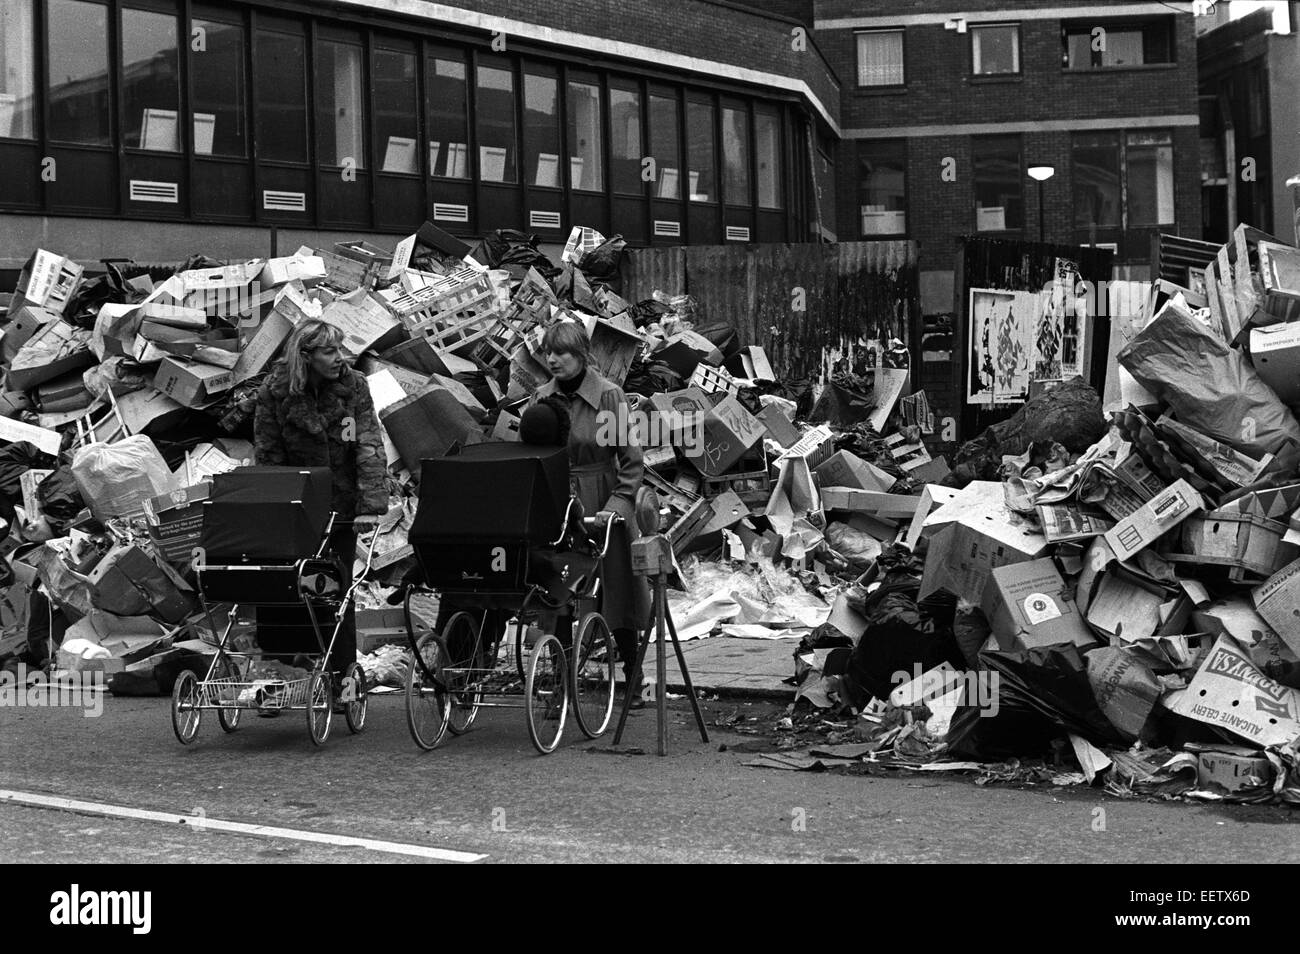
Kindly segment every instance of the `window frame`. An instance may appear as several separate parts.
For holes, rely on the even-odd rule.
[[[970,52],[969,73],[971,77],[982,81],[1024,77],[1023,48],[1023,32],[1020,21],[1006,21],[970,24],[968,31],[970,38],[969,48]],[[976,33],[983,29],[1013,29],[1015,34],[1014,59],[1015,66],[1014,70],[986,73],[978,72],[976,60]]]
[[[1098,130],[1072,136],[1070,148],[1070,165],[1072,182],[1076,181],[1075,170],[1075,144],[1080,136],[1104,134],[1115,138],[1118,157],[1119,179],[1119,221],[1115,225],[1096,223],[1082,224],[1078,222],[1072,194],[1071,222],[1074,230],[1118,231],[1124,233],[1135,230],[1144,230],[1174,227],[1178,226],[1177,157],[1177,143],[1174,129],[1170,127],[1154,127],[1137,131],[1124,129]],[[1165,146],[1171,150],[1171,161],[1172,219],[1167,222],[1133,222],[1130,208],[1129,149],[1161,148]],[[1131,135],[1144,135],[1155,137],[1161,135],[1167,142],[1146,144],[1130,147],[1128,140]]]
[[[116,81],[119,56],[117,33],[119,32],[114,6],[109,0],[78,0],[83,3],[102,9],[105,20],[104,53],[108,88],[105,114],[107,118],[108,130],[106,143],[59,139],[53,135],[52,90],[52,53],[54,38],[51,29],[50,0],[41,0],[38,6],[36,22],[40,31],[38,42],[38,94],[40,98],[40,108],[42,142],[52,146],[83,150],[117,153],[121,134],[119,114],[121,91]]]
[[[471,105],[476,79],[475,66],[468,54],[468,50],[425,42],[421,50],[424,98],[424,135],[422,141],[422,155],[427,162],[428,146],[435,134],[443,136],[435,127],[434,116],[430,111],[433,105],[433,97],[430,88],[436,76],[434,64],[438,61],[459,64],[462,70],[463,95],[460,115],[465,141],[464,176],[454,176],[435,173],[436,163],[430,165],[428,178],[439,182],[460,183],[476,183],[477,136]],[[443,156],[443,149],[452,143],[439,140],[439,158]],[[442,168],[447,169],[448,163],[444,160]]]
[[[893,91],[902,90],[907,87],[907,45],[906,28],[901,27],[862,29],[853,31],[854,41],[854,53],[855,85],[858,90],[879,91]],[[902,63],[902,77],[899,83],[862,83],[862,63],[859,37],[866,35],[878,35],[881,34],[897,34],[900,40],[900,56]]]
[[[1018,133],[972,136],[970,141],[971,157],[971,178],[974,191],[973,200],[974,231],[983,234],[1009,234],[1022,233],[1026,226],[1025,190],[1024,181],[1027,177],[1027,165],[1023,134]],[[978,147],[980,143],[990,144],[995,141],[1012,141],[1016,141],[1019,163],[1018,173],[1020,212],[1020,219],[1017,225],[1007,225],[1004,219],[1004,228],[999,230],[989,229],[979,230],[979,190],[980,184]]]
[[[856,225],[854,231],[861,239],[867,241],[906,238],[911,234],[912,220],[910,209],[911,193],[908,180],[908,141],[905,137],[894,139],[858,139],[853,158],[855,209]],[[902,210],[885,210],[886,211],[902,211],[904,218],[904,227],[902,231],[886,233],[867,233],[862,226],[863,185],[862,172],[863,150],[873,146],[883,149],[894,148],[898,150],[898,161],[902,174]]]
[[[252,163],[256,120],[252,100],[253,72],[251,46],[252,27],[240,11],[230,10],[207,3],[201,4],[195,3],[190,6],[188,19],[182,18],[183,39],[185,43],[183,97],[187,116],[186,133],[187,139],[192,138],[194,117],[197,103],[196,86],[199,73],[192,44],[193,30],[198,22],[236,28],[241,34],[238,56],[242,75],[242,90],[239,99],[239,111],[243,126],[243,154],[220,153],[215,151],[204,153],[192,151],[195,160]]]
[[[1178,66],[1176,18],[1172,15],[1105,18],[1093,21],[1061,20],[1061,71],[1070,74],[1105,73],[1129,70],[1168,69]],[[1135,30],[1144,35],[1147,28],[1156,25],[1162,26],[1168,40],[1169,60],[1162,62],[1144,62],[1140,64],[1104,65],[1071,66],[1069,60],[1069,37],[1079,35],[1091,38],[1092,30],[1099,27],[1108,31],[1131,32]]]
[[[44,125],[43,104],[46,98],[46,92],[41,86],[46,80],[44,37],[48,32],[46,26],[45,6],[42,0],[17,0],[26,6],[31,32],[27,39],[27,54],[30,59],[31,72],[26,78],[29,85],[29,94],[31,98],[30,135],[26,136],[12,135],[0,136],[0,142],[21,143],[29,144],[41,141],[44,135]],[[15,108],[14,116],[15,124],[19,114]]]

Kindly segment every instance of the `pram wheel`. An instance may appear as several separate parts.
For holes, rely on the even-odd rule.
[[[615,655],[613,643],[608,625],[600,613],[590,612],[581,620],[572,650],[571,673],[574,711],[579,728],[588,738],[595,739],[602,735],[609,723],[614,708]]]
[[[562,737],[569,705],[567,663],[566,654],[557,636],[547,635],[534,646],[529,663],[525,689],[527,725],[532,742],[540,753],[547,754],[555,750]]]
[[[443,645],[452,661],[447,677],[450,707],[447,713],[447,726],[454,735],[464,734],[471,726],[478,712],[484,694],[476,686],[482,674],[472,670],[489,668],[481,642],[481,627],[470,612],[461,611],[453,614],[444,627],[441,637]]]
[[[349,730],[354,734],[358,734],[364,730],[368,707],[368,697],[365,673],[359,664],[353,663],[347,671],[345,676],[343,700],[345,704],[344,714]]]
[[[238,727],[242,711],[237,705],[232,697],[238,691],[232,688],[224,688],[221,692],[221,700],[230,704],[219,707],[217,713],[219,722],[224,732],[233,733]],[[226,658],[220,668],[221,678],[232,683],[238,683],[242,677],[238,667],[233,659]]]
[[[318,669],[312,673],[307,685],[307,701],[306,710],[309,733],[313,743],[318,746],[324,745],[328,738],[332,722],[333,709],[332,674]]]
[[[448,694],[439,682],[447,660],[446,650],[440,638],[432,632],[426,632],[417,642],[417,657],[410,662],[406,684],[406,706],[408,726],[414,740],[419,747],[427,751],[436,747],[445,735],[447,728],[446,714],[449,703]],[[433,678],[426,674],[426,668]]]
[[[197,735],[201,718],[199,703],[200,695],[197,678],[191,670],[184,670],[179,675],[174,685],[172,703],[172,722],[175,735],[181,743],[187,745],[193,742]]]

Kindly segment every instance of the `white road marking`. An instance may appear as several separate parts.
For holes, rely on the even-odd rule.
[[[458,863],[473,863],[486,859],[487,855],[419,845],[334,834],[229,821],[198,815],[186,815],[0,789],[0,803],[6,802],[109,817],[187,825],[194,828],[268,838],[278,838],[343,847],[356,847],[374,851],[413,856]]]

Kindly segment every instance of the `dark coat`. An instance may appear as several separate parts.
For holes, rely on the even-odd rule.
[[[331,468],[333,479],[333,509],[345,520],[360,514],[384,514],[388,508],[386,455],[369,388],[364,377],[347,367],[337,381],[326,383],[319,391],[290,396],[287,369],[282,361],[277,363],[259,390],[255,421],[255,460],[257,464]]]

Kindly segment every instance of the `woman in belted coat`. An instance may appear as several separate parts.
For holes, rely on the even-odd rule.
[[[627,397],[622,388],[604,378],[590,364],[590,341],[581,324],[563,320],[546,330],[540,349],[553,378],[534,393],[532,404],[554,395],[568,402],[569,420],[568,447],[571,487],[589,517],[601,512],[619,514],[624,521],[614,529],[609,552],[602,563],[602,593],[600,610],[610,627],[630,686],[635,685],[633,677],[638,631],[649,625],[650,593],[645,579],[632,574],[631,540],[640,533],[635,517],[634,501],[643,479],[643,460]]]

